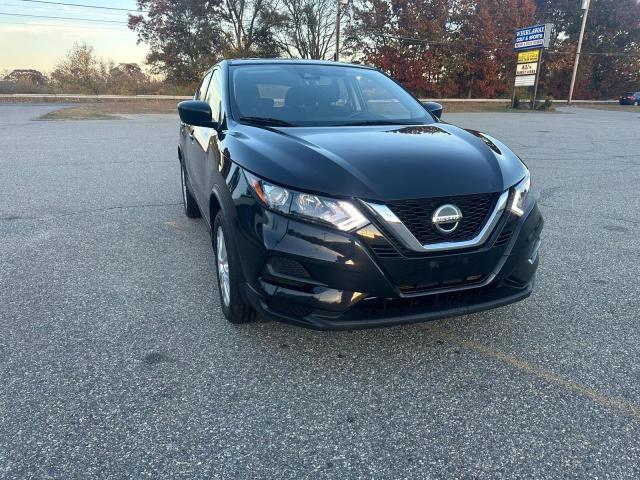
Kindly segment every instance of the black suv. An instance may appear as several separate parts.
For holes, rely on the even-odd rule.
[[[179,149],[184,207],[188,217],[203,216],[212,233],[222,312],[234,324],[251,320],[256,314],[314,328],[353,328],[408,323],[490,309],[525,299],[532,291],[543,222],[530,189],[529,171],[516,155],[498,140],[476,131],[462,129],[439,120],[443,108],[435,103],[423,104],[385,74],[367,67],[320,61],[250,59],[223,61],[206,73],[193,100],[178,105],[181,121]]]

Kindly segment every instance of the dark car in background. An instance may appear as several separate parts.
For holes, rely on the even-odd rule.
[[[211,231],[216,263],[221,309],[228,320],[237,324],[253,319],[256,314],[318,329],[344,329],[414,322],[496,308],[528,297],[533,289],[543,222],[530,188],[529,170],[507,146],[486,134],[453,126],[438,119],[443,107],[433,103],[423,105],[397,83],[376,69],[333,62],[247,59],[223,61],[206,73],[192,101],[182,102],[178,108],[181,119],[179,149],[184,207],[188,217],[202,216]]]
[[[640,105],[640,91],[636,92],[625,92],[620,96],[619,101],[620,105]]]

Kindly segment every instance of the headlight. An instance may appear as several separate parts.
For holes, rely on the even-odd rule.
[[[350,202],[296,191],[272,184],[245,171],[248,182],[258,198],[265,207],[293,216],[298,216],[328,224],[343,231],[351,231],[361,228],[369,223],[366,217]]]
[[[524,211],[524,207],[527,195],[530,189],[530,177],[529,172],[527,172],[525,178],[521,181],[514,187],[513,186],[514,191],[512,199],[509,208],[510,211],[518,216],[522,216],[525,212]]]

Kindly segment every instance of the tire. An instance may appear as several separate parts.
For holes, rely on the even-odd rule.
[[[183,204],[185,215],[189,218],[197,218],[201,217],[201,213],[195,199],[191,193],[187,180],[187,176],[184,167],[181,162],[180,166],[181,174],[181,190],[182,194]]]
[[[212,241],[215,255],[218,291],[222,312],[228,321],[235,324],[246,323],[255,320],[255,310],[243,300],[240,289],[242,279],[241,268],[236,248],[229,240],[229,235],[227,231],[223,212],[220,209],[215,218],[212,230]]]

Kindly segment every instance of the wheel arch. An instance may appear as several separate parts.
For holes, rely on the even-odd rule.
[[[212,230],[215,218],[217,214],[222,208],[222,204],[219,197],[219,193],[215,187],[210,194],[209,201],[209,224]]]

